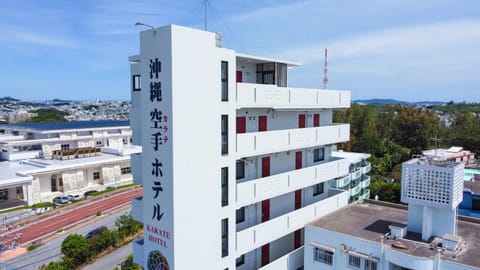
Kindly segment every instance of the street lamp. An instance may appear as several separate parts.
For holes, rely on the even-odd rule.
[[[144,26],[152,28],[154,30],[154,34],[156,34],[156,30],[154,26],[146,24],[140,21],[139,21],[135,23],[135,26]]]

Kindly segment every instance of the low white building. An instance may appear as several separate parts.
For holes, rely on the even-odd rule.
[[[299,65],[289,61],[241,54],[221,47],[220,38],[214,33],[174,25],[170,25],[140,32],[140,55],[131,56],[132,101],[131,122],[134,144],[142,145],[142,154],[132,156],[132,170],[135,182],[143,185],[143,197],[132,200],[133,216],[144,224],[144,237],[133,244],[134,260],[146,269],[234,269],[245,270],[256,269],[295,270],[303,266],[303,227],[308,223],[346,205],[350,196],[349,192],[331,187],[332,180],[349,174],[349,159],[332,156],[332,145],[349,140],[350,128],[348,123],[333,123],[333,109],[350,107],[350,91],[296,88],[288,86],[288,69]]]
[[[402,179],[402,202],[408,203],[408,207],[401,205],[369,200],[357,202],[313,222],[305,228],[305,270],[328,269],[396,270],[400,269],[447,270],[480,269],[480,233],[480,220],[456,216],[456,212],[462,197],[463,163],[455,163],[422,157],[408,161],[403,164]]]
[[[3,208],[24,203],[31,205],[38,202],[49,201],[56,196],[64,194],[79,194],[89,190],[101,190],[109,186],[115,186],[132,182],[130,155],[141,152],[141,147],[131,145],[131,130],[127,121],[86,121],[84,122],[28,123],[0,126],[0,156],[3,161],[0,162],[0,208]]]

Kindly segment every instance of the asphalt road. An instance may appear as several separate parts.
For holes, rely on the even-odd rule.
[[[61,256],[60,247],[62,242],[68,235],[66,232],[65,234],[42,245],[36,249],[20,255],[6,262],[6,270],[20,269],[23,270],[36,270],[43,264],[47,264],[52,261],[58,261]],[[109,228],[115,228],[115,221],[120,215],[131,212],[131,208],[129,206],[128,208],[119,212],[111,214],[105,211],[105,217],[95,221],[69,233],[78,233],[84,235],[95,228],[102,226],[106,226]],[[122,251],[124,252],[128,251],[124,257],[120,257],[125,253],[121,253],[118,256],[112,255],[103,260],[101,265],[113,265],[113,267],[107,267],[101,266],[97,268],[85,268],[88,269],[101,269],[105,270],[113,269],[115,265],[122,260],[132,252],[132,248],[130,244],[130,249],[126,248]]]

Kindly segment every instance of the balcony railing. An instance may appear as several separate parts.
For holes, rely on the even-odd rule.
[[[369,199],[370,197],[370,191],[369,189],[365,189],[364,191],[363,189],[362,196],[364,199]]]
[[[132,217],[136,220],[140,222],[143,222],[143,197],[137,197],[132,199]]]
[[[352,181],[353,181],[361,177],[362,175],[362,170],[360,169],[359,169],[355,170],[355,171],[351,173],[351,177]]]
[[[369,173],[371,169],[371,163],[369,162],[367,162],[366,166],[362,167],[362,173],[365,174]]]
[[[266,107],[277,108],[349,108],[351,101],[351,95],[350,91],[339,91],[315,89],[311,89],[284,87],[278,87],[274,85],[258,84],[248,83],[237,83],[236,103],[238,108]]]
[[[284,151],[301,148],[345,142],[349,140],[349,136],[350,128],[349,124],[332,124],[334,125],[320,127],[308,128],[279,130],[262,132],[254,132],[239,134],[237,134],[237,157],[241,157],[257,155],[275,152]]]
[[[339,179],[333,180],[330,182],[332,183],[331,186],[335,188],[344,188],[346,186],[350,184],[351,180],[351,176],[352,175],[348,174],[347,175]]]
[[[354,197],[355,196],[359,194],[361,190],[361,187],[358,183],[357,185],[351,188],[350,191],[350,196]]]
[[[304,263],[304,248],[302,247],[297,249],[296,249],[272,262],[258,269],[259,270],[295,270],[300,268]]]
[[[138,264],[140,265],[144,265],[144,241],[143,237],[139,238],[138,238],[133,241],[133,261]]]
[[[274,197],[319,183],[327,181],[348,173],[348,160],[340,158],[332,158],[330,161],[313,166],[308,167],[283,173],[244,182],[237,184],[237,206],[242,206],[258,202],[270,198]]]
[[[370,184],[370,176],[364,176],[366,175],[362,176],[361,187],[362,189],[367,188]]]
[[[301,228],[306,224],[312,221],[330,213],[348,204],[349,193],[344,191],[331,189],[328,198],[312,204],[265,222],[259,224],[238,232],[236,235],[236,250],[237,254],[244,254],[265,244],[273,241]]]

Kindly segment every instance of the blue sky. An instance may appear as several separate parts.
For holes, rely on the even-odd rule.
[[[224,34],[224,46],[243,53],[279,58],[303,63],[303,66],[291,70],[289,81],[291,86],[321,88],[323,76],[323,49],[329,48],[329,88],[352,90],[352,99],[391,98],[410,101],[430,100],[480,102],[480,2],[476,0],[399,0],[395,1],[377,0],[309,0],[305,1],[269,0],[209,0],[208,9],[209,19],[208,30]],[[203,28],[203,0],[173,1],[161,0],[133,1],[111,0],[45,1],[37,0],[3,0],[0,12],[0,72],[2,80],[0,95],[32,100],[41,100],[54,98],[87,100],[100,99],[130,100],[130,89],[128,56],[139,53],[138,33],[145,28],[133,26],[137,20],[157,26],[172,24]]]

